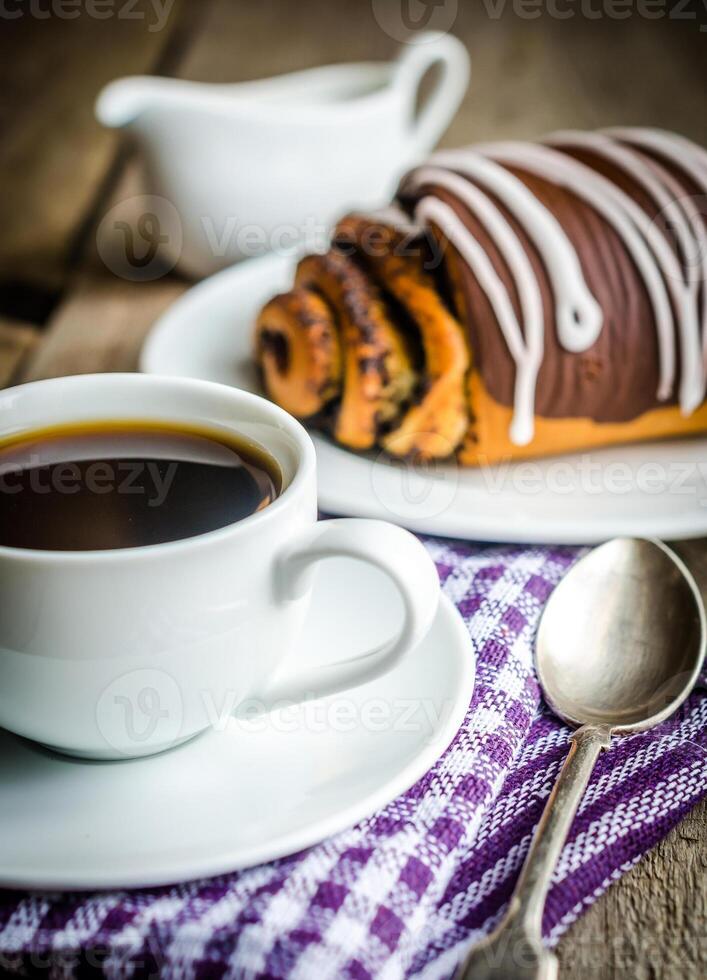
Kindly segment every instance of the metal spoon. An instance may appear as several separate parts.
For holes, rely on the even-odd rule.
[[[686,698],[697,679],[705,656],[706,631],[704,606],[695,580],[679,558],[660,542],[622,537],[595,549],[574,566],[553,593],[541,619],[536,642],[536,670],[547,703],[557,715],[575,728],[571,748],[543,813],[506,915],[492,934],[473,949],[457,974],[457,980],[553,980],[557,975],[557,958],[541,944],[541,919],[551,877],[600,751],[610,746],[611,736],[646,730],[669,717]]]

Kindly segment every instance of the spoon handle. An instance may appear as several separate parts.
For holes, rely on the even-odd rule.
[[[602,726],[587,725],[580,728],[571,736],[572,745],[541,817],[528,854],[505,916],[490,936],[474,947],[457,974],[457,980],[551,980],[557,975],[557,961],[553,954],[543,947],[541,935],[542,915],[553,872],[599,753],[610,745],[610,730]]]

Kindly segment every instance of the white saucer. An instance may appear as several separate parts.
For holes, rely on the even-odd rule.
[[[460,469],[447,462],[422,470],[378,456],[355,455],[314,434],[318,460],[320,507],[328,513],[388,519],[417,531],[480,540],[553,543],[594,543],[620,534],[671,538],[707,535],[707,439],[701,438],[612,448],[551,459],[476,469]],[[193,288],[172,306],[156,324],[142,353],[141,370],[150,373],[193,376],[260,392],[250,352],[253,323],[261,305],[274,294],[292,286],[295,258],[272,254],[229,268]]]
[[[356,690],[246,722],[235,720],[163,755],[135,761],[101,763],[69,760],[0,730],[0,887],[59,889],[97,889],[150,886],[227,872],[296,852],[364,818],[403,792],[424,774],[449,745],[462,722],[473,693],[475,665],[470,639],[460,615],[444,596],[429,636],[401,665],[384,678]],[[316,585],[311,619],[298,656],[315,662],[346,657],[393,634],[401,613],[398,595],[382,573],[358,562],[332,559]]]

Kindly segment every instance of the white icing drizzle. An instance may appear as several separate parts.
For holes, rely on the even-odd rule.
[[[655,153],[686,174],[703,194],[707,196],[707,150],[682,136],[664,131],[644,128],[614,128],[603,130],[605,134],[641,150]],[[663,181],[674,187],[673,196],[675,205],[665,214],[669,221],[674,222],[677,209],[683,210],[688,218],[693,233],[692,250],[684,254],[688,281],[693,283],[696,293],[701,293],[702,351],[703,369],[707,375],[707,227],[704,216],[696,206],[694,201],[663,167]]]
[[[639,271],[653,310],[660,358],[658,400],[670,398],[675,385],[677,334],[681,359],[679,401],[683,414],[690,414],[704,399],[707,368],[707,289],[699,287],[707,281],[707,231],[698,208],[660,158],[675,165],[707,193],[707,152],[684,139],[657,130],[625,129],[590,133],[570,131],[552,134],[543,144],[512,142],[488,144],[434,154],[428,165],[416,169],[404,180],[403,191],[420,193],[425,187],[444,187],[483,224],[503,258],[515,285],[521,313],[520,323],[508,291],[476,238],[450,207],[431,193],[419,196],[414,222],[436,224],[469,266],[487,296],[516,367],[511,441],[520,446],[532,440],[537,376],[543,357],[543,309],[539,286],[524,247],[494,198],[519,222],[537,249],[552,285],[558,341],[570,352],[584,351],[594,344],[602,328],[602,311],[586,285],[577,252],[556,218],[506,166],[512,166],[566,188],[587,203],[616,230]],[[655,203],[658,210],[669,214],[679,254],[673,249],[661,229],[631,197],[611,181],[570,155],[571,149],[585,149],[605,159],[628,174]]]
[[[691,177],[707,194],[707,150],[683,136],[662,130],[638,127],[614,127],[603,130],[606,135],[652,152],[669,160]]]
[[[681,378],[679,398],[683,412],[688,415],[702,402],[704,395],[704,376],[696,294],[685,281],[683,269],[660,228],[626,193],[605,178],[599,178],[607,183],[605,192],[635,226],[653,253],[657,267],[657,273],[665,281],[675,309],[681,350]],[[553,146],[570,148],[575,147],[585,148],[612,162],[629,174],[656,202],[660,208],[669,207],[673,198],[660,182],[656,172],[647,167],[640,155],[600,134],[571,131],[549,135],[546,142]],[[677,236],[687,251],[691,235],[689,225],[681,219],[680,212],[676,209],[674,228]]]
[[[590,204],[619,233],[638,267],[653,305],[658,335],[661,365],[657,397],[661,400],[668,399],[673,388],[675,372],[675,342],[672,310],[663,279],[644,240],[618,204],[633,205],[635,218],[640,222],[640,213],[650,223],[640,208],[623,200],[623,194],[618,201],[615,186],[590,168],[557,151],[539,145],[503,143],[481,148],[482,152],[492,152],[499,155],[507,162],[520,165],[521,161],[524,169],[566,187]]]
[[[473,236],[466,235],[464,225],[449,206],[432,197],[423,197],[415,211],[416,219],[425,222],[433,221],[451,241],[457,241],[463,258],[470,266],[488,297],[516,366],[514,400],[516,407],[511,427],[511,439],[520,446],[532,441],[536,379],[542,358],[544,340],[542,299],[538,283],[527,255],[506,219],[483,192],[456,174],[430,167],[418,170],[414,178],[423,184],[430,181],[455,193],[481,218],[506,259],[519,288],[519,297],[525,333],[519,323],[508,292],[488,256]]]
[[[602,327],[602,311],[585,284],[580,263],[574,248],[554,215],[544,207],[522,182],[495,161],[478,152],[481,148],[476,146],[477,153],[469,153],[465,150],[441,152],[432,156],[432,164],[453,169],[487,186],[521,222],[543,256],[555,297],[558,335],[568,350],[577,351],[586,350],[594,344]]]

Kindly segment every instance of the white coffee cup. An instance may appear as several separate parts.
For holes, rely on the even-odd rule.
[[[405,530],[380,521],[345,519],[317,522],[315,447],[303,427],[280,408],[252,394],[198,380],[111,374],[81,376],[36,382],[0,392],[0,438],[53,425],[103,419],[186,422],[239,433],[270,452],[283,472],[283,493],[265,509],[225,528],[166,544],[102,551],[48,551],[0,546],[0,726],[65,753],[96,759],[136,757],[162,751],[210,727],[227,704],[231,710],[253,702],[264,708],[340,691],[381,676],[413,648],[429,629],[438,604],[439,584],[434,565],[421,543]],[[400,634],[378,649],[340,663],[303,671],[291,657],[307,612],[314,568],[323,559],[343,555],[369,562],[387,573],[400,591],[405,617]]]

